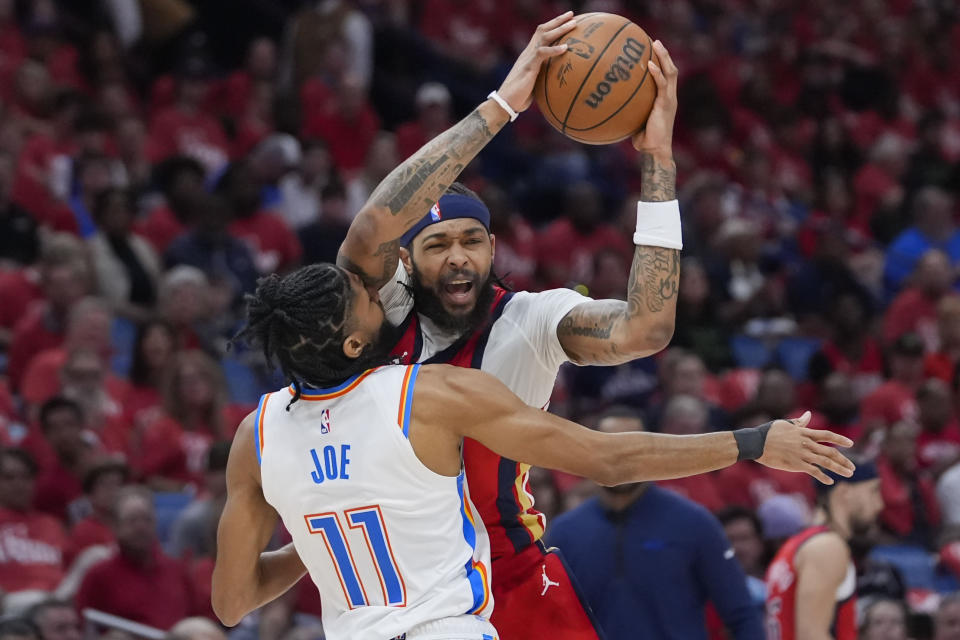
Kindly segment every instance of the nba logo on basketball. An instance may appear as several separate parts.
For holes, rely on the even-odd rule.
[[[431,207],[430,212],[431,220],[436,223],[442,219],[441,214],[438,202]]]
[[[324,409],[321,414],[320,421],[321,430],[321,434],[327,434],[331,431],[330,414],[329,409]]]

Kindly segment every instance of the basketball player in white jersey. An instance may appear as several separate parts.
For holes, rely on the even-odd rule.
[[[477,368],[494,375],[531,407],[546,408],[561,364],[569,361],[582,365],[612,365],[655,354],[669,344],[675,320],[682,238],[671,137],[677,106],[677,69],[665,48],[656,41],[648,70],[659,91],[644,130],[632,140],[639,153],[642,183],[634,242],[636,246],[627,288],[621,300],[592,300],[568,289],[511,293],[497,287],[492,267],[496,245],[486,207],[475,194],[453,183],[461,171],[512,118],[530,105],[534,84],[543,61],[559,52],[552,45],[573,23],[569,13],[540,26],[497,92],[464,119],[436,137],[384,179],[355,218],[339,253],[338,264],[360,275],[371,290],[378,292],[390,322],[404,329],[393,353],[407,363],[445,363]],[[527,481],[530,461],[499,457],[470,439],[464,445],[464,464],[474,500],[490,536],[494,568],[494,590],[498,603],[493,620],[504,640],[528,640],[531,627],[553,640],[597,640],[589,609],[580,600],[559,553],[544,548],[540,541],[546,525],[544,516],[535,510]],[[543,565],[554,580],[560,575],[563,586],[541,594]]]
[[[407,640],[483,640],[497,637],[489,618],[494,605],[490,583],[490,555],[486,533],[471,502],[461,461],[462,438],[473,438],[500,455],[584,476],[606,485],[678,477],[725,467],[744,458],[777,468],[805,472],[829,482],[817,465],[850,476],[854,465],[823,441],[847,447],[853,442],[833,433],[806,429],[809,413],[795,423],[782,420],[751,429],[686,437],[644,433],[601,434],[526,405],[495,378],[476,370],[440,365],[381,366],[392,341],[381,305],[355,275],[329,263],[305,267],[282,278],[274,275],[262,280],[250,300],[248,323],[243,335],[262,347],[268,360],[276,361],[293,384],[261,398],[258,409],[240,424],[227,468],[228,497],[219,528],[212,606],[224,624],[233,625],[249,612],[283,593],[308,570],[321,595],[325,636],[330,640],[386,640],[403,635]],[[292,545],[275,552],[263,552],[276,526],[278,513],[293,538]]]

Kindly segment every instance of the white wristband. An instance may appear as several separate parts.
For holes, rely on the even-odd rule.
[[[637,224],[633,240],[636,245],[657,246],[672,249],[681,250],[683,246],[680,214],[678,200],[672,200],[664,202],[655,202],[639,201],[637,207]]]
[[[488,99],[492,99],[496,102],[506,111],[510,118],[510,122],[515,121],[519,115],[498,93],[495,89],[488,95]]]

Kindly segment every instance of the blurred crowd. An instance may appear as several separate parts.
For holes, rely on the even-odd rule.
[[[814,410],[814,424],[855,438],[859,455],[877,458],[886,505],[873,540],[860,553],[861,589],[877,601],[863,612],[865,638],[934,637],[930,615],[960,580],[960,260],[960,9],[954,2],[931,0],[604,0],[586,1],[324,0],[319,2],[234,0],[0,0],[0,445],[0,592],[4,596],[0,638],[79,638],[78,608],[93,608],[166,631],[190,616],[210,616],[209,587],[230,437],[262,393],[281,383],[258,357],[230,341],[243,317],[243,298],[259,276],[333,258],[352,218],[386,173],[484,99],[501,80],[537,25],[567,9],[614,12],[631,18],[667,45],[682,74],[674,149],[685,237],[676,335],[670,348],[658,356],[613,368],[564,369],[551,410],[590,424],[614,406],[658,432],[684,434],[731,428]],[[533,108],[496,138],[461,177],[491,209],[498,273],[516,289],[575,288],[594,297],[625,298],[632,255],[633,212],[640,188],[639,156],[627,143],[597,148],[576,144],[552,130]],[[815,496],[811,481],[746,462],[719,473],[661,484],[720,514],[746,573],[760,579],[776,543],[808,524]],[[317,598],[307,581],[233,630],[237,638],[320,637]],[[561,475],[534,472],[531,482],[545,512],[552,517],[591,496],[595,489]],[[902,618],[900,635],[870,635],[872,615]],[[181,637],[223,637],[219,629],[190,618]],[[946,598],[944,608],[960,624],[957,601]]]

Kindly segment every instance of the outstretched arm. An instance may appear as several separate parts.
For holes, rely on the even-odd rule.
[[[426,365],[421,368],[415,389],[413,405],[413,428],[429,435],[468,437],[478,441],[500,455],[536,466],[561,470],[608,485],[683,477],[725,468],[737,462],[739,450],[736,438],[732,432],[679,436],[640,432],[613,434],[600,433],[525,404],[497,379],[480,371],[445,365]],[[790,471],[805,472],[828,484],[832,481],[815,465],[849,476],[854,466],[837,450],[819,443],[823,441],[849,448],[853,442],[829,431],[807,429],[809,414],[796,421],[777,420],[767,434],[763,454],[756,460],[767,466]]]
[[[618,364],[656,353],[668,345],[674,330],[680,269],[679,249],[637,243],[629,277],[626,302],[618,300],[596,300],[576,306],[557,326],[557,335],[568,356],[576,363],[605,365]],[[649,64],[650,74],[657,83],[658,94],[645,129],[634,138],[634,145],[641,153],[641,202],[659,203],[676,200],[676,168],[672,153],[672,132],[677,106],[677,86],[678,70],[663,45],[658,40],[654,45],[654,56],[659,64],[652,59]]]
[[[248,613],[287,592],[307,571],[291,543],[276,551],[263,552],[277,525],[278,515],[266,501],[262,492],[254,438],[254,421],[252,413],[240,425],[231,448],[227,469],[227,499],[218,529],[216,561],[212,581],[212,605],[217,616],[227,626],[236,625]]]
[[[432,140],[388,175],[378,186],[353,221],[338,254],[337,264],[360,275],[368,287],[380,288],[395,274],[399,259],[399,238],[427,212],[468,164],[509,121],[509,115],[493,99],[488,99],[461,121]],[[501,97],[517,112],[525,110],[530,104],[535,81],[543,61],[566,50],[566,45],[548,46],[575,27],[571,11],[539,26],[527,47],[521,54],[498,91]]]

